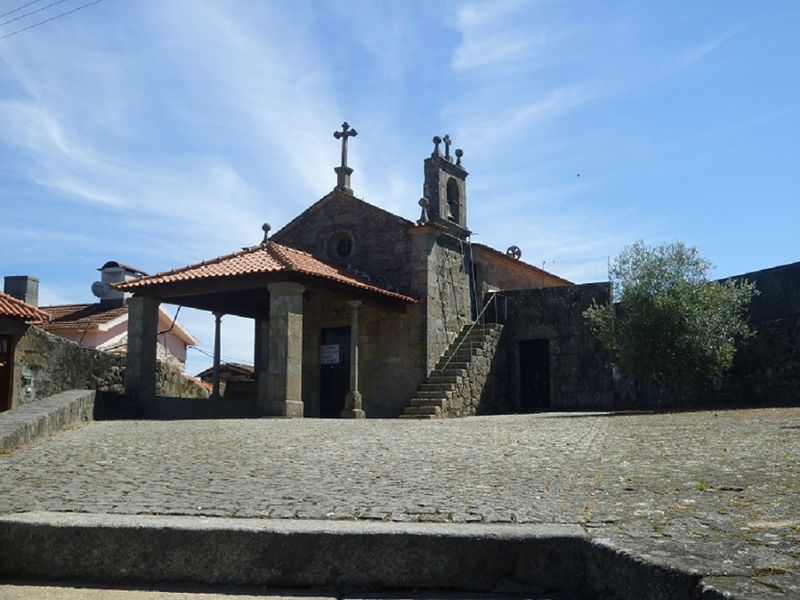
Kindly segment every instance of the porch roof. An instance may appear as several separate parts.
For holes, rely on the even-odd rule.
[[[396,308],[418,302],[414,298],[376,285],[338,265],[326,262],[307,253],[270,240],[264,243],[206,261],[132,280],[115,284],[116,289],[141,295],[160,298],[171,303],[251,317],[263,317],[267,308],[264,293],[269,282],[292,281],[306,285],[310,289],[348,298],[357,298],[376,304]]]
[[[7,317],[25,320],[26,322],[37,323],[45,322],[49,320],[49,315],[35,307],[6,293],[0,292],[0,317]]]

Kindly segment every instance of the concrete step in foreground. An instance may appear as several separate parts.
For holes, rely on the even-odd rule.
[[[147,589],[117,588],[92,584],[82,584],[44,585],[26,583],[22,584],[0,584],[0,600],[207,600],[576,600],[571,597],[561,595],[501,594],[466,594],[462,592],[413,592],[339,593],[327,589],[303,591],[289,590],[276,590],[268,588],[212,587],[207,586],[186,588],[169,586],[162,589]]]
[[[383,590],[445,590],[479,597],[485,592],[591,599],[634,598],[644,600],[697,598],[718,600],[725,596],[701,584],[699,575],[653,565],[624,553],[603,542],[590,540],[579,525],[495,525],[330,521],[272,520],[190,517],[79,514],[34,512],[0,516],[0,581],[86,581],[151,588],[171,582],[196,585],[233,585],[296,589],[301,593],[329,587],[338,595],[355,590],[370,590],[364,598],[380,598]]]

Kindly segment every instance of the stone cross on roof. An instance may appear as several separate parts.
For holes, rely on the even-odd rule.
[[[336,189],[344,191],[352,194],[352,190],[350,186],[350,176],[354,170],[347,165],[347,155],[348,137],[354,137],[358,135],[357,131],[351,128],[349,124],[345,121],[342,125],[342,131],[335,131],[333,135],[337,139],[342,139],[341,165],[334,169],[337,174],[337,182]]]

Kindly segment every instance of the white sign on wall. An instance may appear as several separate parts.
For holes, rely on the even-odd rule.
[[[321,365],[330,365],[339,364],[340,361],[339,346],[338,344],[333,344],[329,345],[321,345]]]

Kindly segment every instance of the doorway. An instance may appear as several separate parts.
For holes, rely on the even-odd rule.
[[[521,412],[534,412],[549,409],[551,402],[550,397],[551,393],[550,384],[550,339],[536,339],[519,342],[519,356],[520,408]]]
[[[338,418],[344,408],[345,397],[349,391],[350,379],[350,327],[322,328],[321,335],[320,363],[320,416]]]
[[[12,340],[11,336],[5,335],[0,335],[0,411],[5,411],[9,409],[11,405],[11,384],[13,376],[12,373]]]

